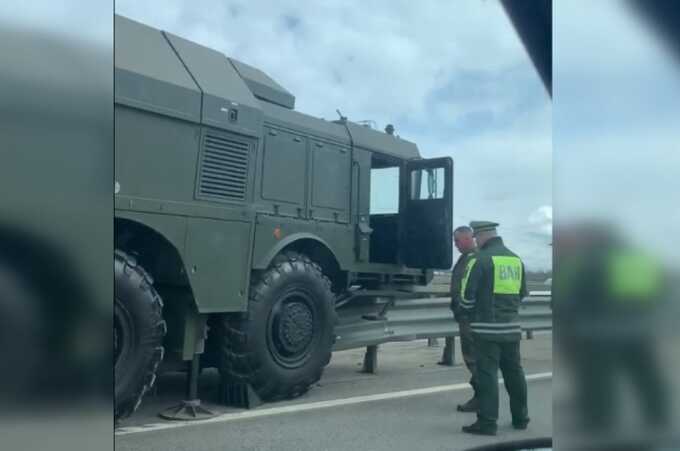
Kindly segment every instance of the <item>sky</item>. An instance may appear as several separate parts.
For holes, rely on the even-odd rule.
[[[529,269],[543,270],[551,268],[552,198],[552,115],[550,99],[502,8],[496,0],[422,1],[374,1],[370,2],[310,1],[287,2],[273,1],[176,0],[150,1],[116,0],[117,13],[203,44],[261,69],[296,96],[296,111],[331,120],[337,118],[336,108],[352,121],[373,120],[380,131],[390,122],[400,137],[416,143],[423,158],[450,156],[454,161],[454,227],[475,220],[491,220],[501,223],[499,230],[507,245],[522,257]]]

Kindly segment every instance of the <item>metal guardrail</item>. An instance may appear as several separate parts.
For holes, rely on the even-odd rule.
[[[407,341],[430,338],[451,337],[459,335],[458,324],[454,321],[449,298],[435,298],[405,299],[369,303],[339,310],[339,323],[336,327],[337,340],[334,347],[335,351],[350,349],[397,341]],[[519,318],[523,331],[552,330],[552,311],[550,305],[550,296],[532,294],[524,299],[520,307]],[[388,302],[394,302],[381,319],[366,320],[364,316],[374,313]]]
[[[405,299],[367,298],[338,309],[339,323],[336,327],[336,340],[334,351],[367,347],[364,363],[364,372],[374,372],[377,365],[377,345],[385,343],[423,339],[446,338],[446,346],[442,360],[449,365],[453,364],[454,356],[455,339],[459,334],[459,329],[450,309],[449,273],[438,273],[429,286],[412,288],[413,298]],[[528,339],[533,337],[533,331],[552,330],[551,286],[540,283],[529,283],[530,295],[521,302],[519,313],[519,322]]]

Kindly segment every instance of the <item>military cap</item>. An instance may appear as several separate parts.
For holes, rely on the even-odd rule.
[[[489,231],[495,230],[499,224],[494,222],[488,221],[471,221],[469,224],[475,234],[480,232]]]

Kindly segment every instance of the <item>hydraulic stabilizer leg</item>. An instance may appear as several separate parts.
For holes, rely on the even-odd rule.
[[[198,387],[198,379],[200,372],[200,354],[194,354],[192,361],[189,363],[190,367],[187,383],[187,399],[183,401],[178,405],[167,409],[160,413],[159,416],[165,419],[172,420],[199,420],[213,417],[216,414],[201,406],[201,402],[197,395]]]

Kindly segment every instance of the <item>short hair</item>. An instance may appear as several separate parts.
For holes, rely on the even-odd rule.
[[[472,228],[466,225],[464,225],[456,228],[453,233],[456,234],[464,234],[473,233],[473,232]]]

